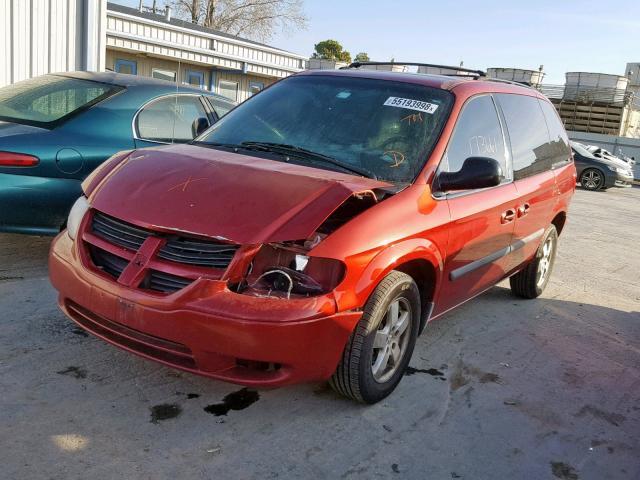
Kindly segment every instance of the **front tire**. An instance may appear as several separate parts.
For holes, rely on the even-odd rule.
[[[359,402],[373,404],[388,396],[398,385],[410,360],[415,344],[419,327],[421,311],[420,295],[416,284],[410,276],[402,272],[392,271],[378,285],[366,303],[363,315],[347,342],[341,361],[329,382],[332,388],[340,394]]]
[[[558,236],[557,231],[554,225],[550,225],[544,232],[541,243],[534,258],[521,270],[509,278],[512,292],[517,296],[528,299],[532,299],[537,297],[542,294],[548,283],[555,260],[558,240]]]
[[[583,171],[580,177],[580,182],[582,187],[587,190],[594,191],[602,189],[604,185],[605,181],[604,174],[599,170],[594,168],[590,168]]]

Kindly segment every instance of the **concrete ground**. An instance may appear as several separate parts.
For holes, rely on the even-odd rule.
[[[61,314],[46,274],[49,239],[0,234],[0,479],[29,479],[344,478],[497,479],[640,479],[640,188],[595,192],[577,191],[561,241],[555,271],[543,297],[528,302],[512,297],[505,282],[428,327],[418,342],[409,371],[394,394],[375,406],[362,406],[340,398],[324,385],[305,385],[257,393],[166,368],[123,352],[85,334]]]

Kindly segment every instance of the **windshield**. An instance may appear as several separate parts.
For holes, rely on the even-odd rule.
[[[90,81],[51,75],[46,75],[13,84],[0,89],[0,120],[45,127],[52,127],[82,109],[92,105],[120,90],[121,87]]]
[[[453,96],[444,90],[400,82],[347,77],[315,76],[292,77],[277,83],[236,108],[198,139],[198,143],[215,144],[224,146],[261,143],[262,148],[276,153],[275,159],[286,158],[293,162],[311,165],[318,168],[333,169],[357,172],[363,175],[393,182],[411,183],[421,169],[436,141],[449,112]],[[294,157],[278,156],[279,146],[288,148],[287,153],[295,153]]]

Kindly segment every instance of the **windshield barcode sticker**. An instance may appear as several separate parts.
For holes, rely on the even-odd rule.
[[[438,105],[422,101],[417,100],[398,97],[389,97],[382,105],[414,110],[432,114],[438,109]]]

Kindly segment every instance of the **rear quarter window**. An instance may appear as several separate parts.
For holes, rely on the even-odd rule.
[[[546,100],[538,100],[543,112],[547,125],[550,139],[550,145],[549,154],[551,155],[552,167],[560,166],[571,161],[571,153],[569,141],[566,131],[554,106]]]
[[[198,95],[168,95],[151,101],[141,109],[136,118],[136,126],[138,138],[144,140],[163,143],[184,142],[190,141],[194,138],[193,123],[198,118],[208,118]]]
[[[553,159],[553,146],[549,140],[549,132],[547,128],[547,123],[540,104],[536,97],[513,94],[495,94],[504,116],[511,146],[514,176],[516,180],[540,173],[552,169]]]

